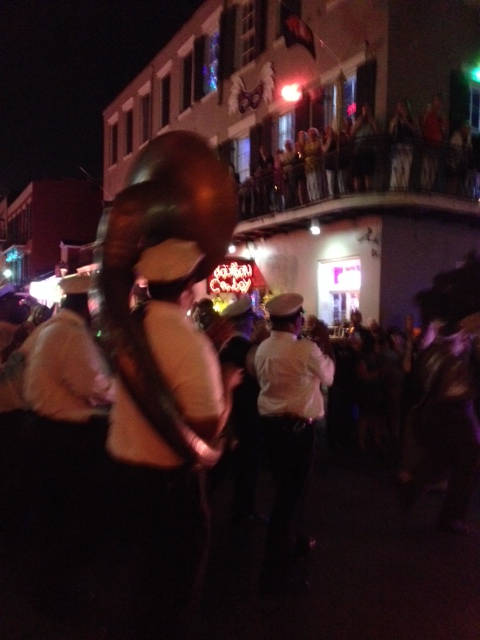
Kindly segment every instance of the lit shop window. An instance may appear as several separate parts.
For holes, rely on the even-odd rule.
[[[343,260],[319,263],[318,272],[319,314],[329,325],[338,325],[349,319],[351,312],[359,307],[359,297],[361,285],[361,266],[359,257]]]

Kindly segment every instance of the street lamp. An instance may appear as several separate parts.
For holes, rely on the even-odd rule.
[[[313,235],[320,235],[321,231],[320,224],[318,220],[319,219],[313,219],[311,220],[310,229],[310,233]]]

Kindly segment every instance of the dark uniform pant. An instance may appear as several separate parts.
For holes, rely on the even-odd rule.
[[[108,622],[109,638],[120,640],[188,638],[204,574],[208,551],[209,516],[205,493],[205,473],[185,468],[166,470],[115,463],[114,486],[116,491],[117,517],[112,547],[111,584],[108,590],[113,600],[111,608],[114,617]]]
[[[280,567],[289,560],[304,537],[304,504],[310,481],[314,449],[314,428],[312,422],[299,418],[290,416],[262,417],[266,451],[270,462],[275,488],[274,500],[267,535],[265,566],[267,570]]]

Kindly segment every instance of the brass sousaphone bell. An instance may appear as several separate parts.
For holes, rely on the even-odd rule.
[[[185,131],[174,131],[152,140],[135,160],[124,189],[115,199],[112,209],[103,216],[98,228],[96,261],[100,264],[97,287],[92,293],[96,300],[103,345],[114,370],[146,419],[175,452],[192,465],[213,466],[221,453],[198,436],[180,417],[171,393],[157,367],[141,322],[130,312],[130,298],[135,279],[134,267],[142,251],[169,238],[177,238],[195,241],[204,255],[196,274],[197,281],[203,279],[224,256],[236,222],[236,200],[233,181],[227,169],[201,136]]]

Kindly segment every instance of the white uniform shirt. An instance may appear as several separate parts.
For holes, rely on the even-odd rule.
[[[219,362],[213,347],[208,338],[190,323],[181,307],[175,304],[157,301],[152,301],[148,303],[144,324],[146,335],[160,371],[173,395],[177,406],[185,421],[219,417],[224,409],[224,395]],[[166,443],[139,410],[123,386],[119,383],[116,403],[113,408],[110,427],[107,439],[107,449],[113,457],[126,462],[166,468],[179,466],[184,462]]]
[[[328,386],[332,385],[335,366],[331,358],[323,354],[314,342],[307,340],[299,340],[293,333],[282,331],[272,331],[271,336],[260,344],[255,355],[255,368],[260,388],[258,406],[260,415],[276,415],[288,413],[307,418],[319,418],[324,416],[324,405],[320,385],[323,384]]]
[[[94,414],[99,412],[98,405],[105,405],[112,401],[113,397],[112,381],[107,372],[104,360],[91,335],[84,319],[79,314],[63,308],[58,314],[38,327],[27,339],[25,347],[27,358],[24,381],[24,398],[28,407],[41,416],[60,421],[85,422]]]

